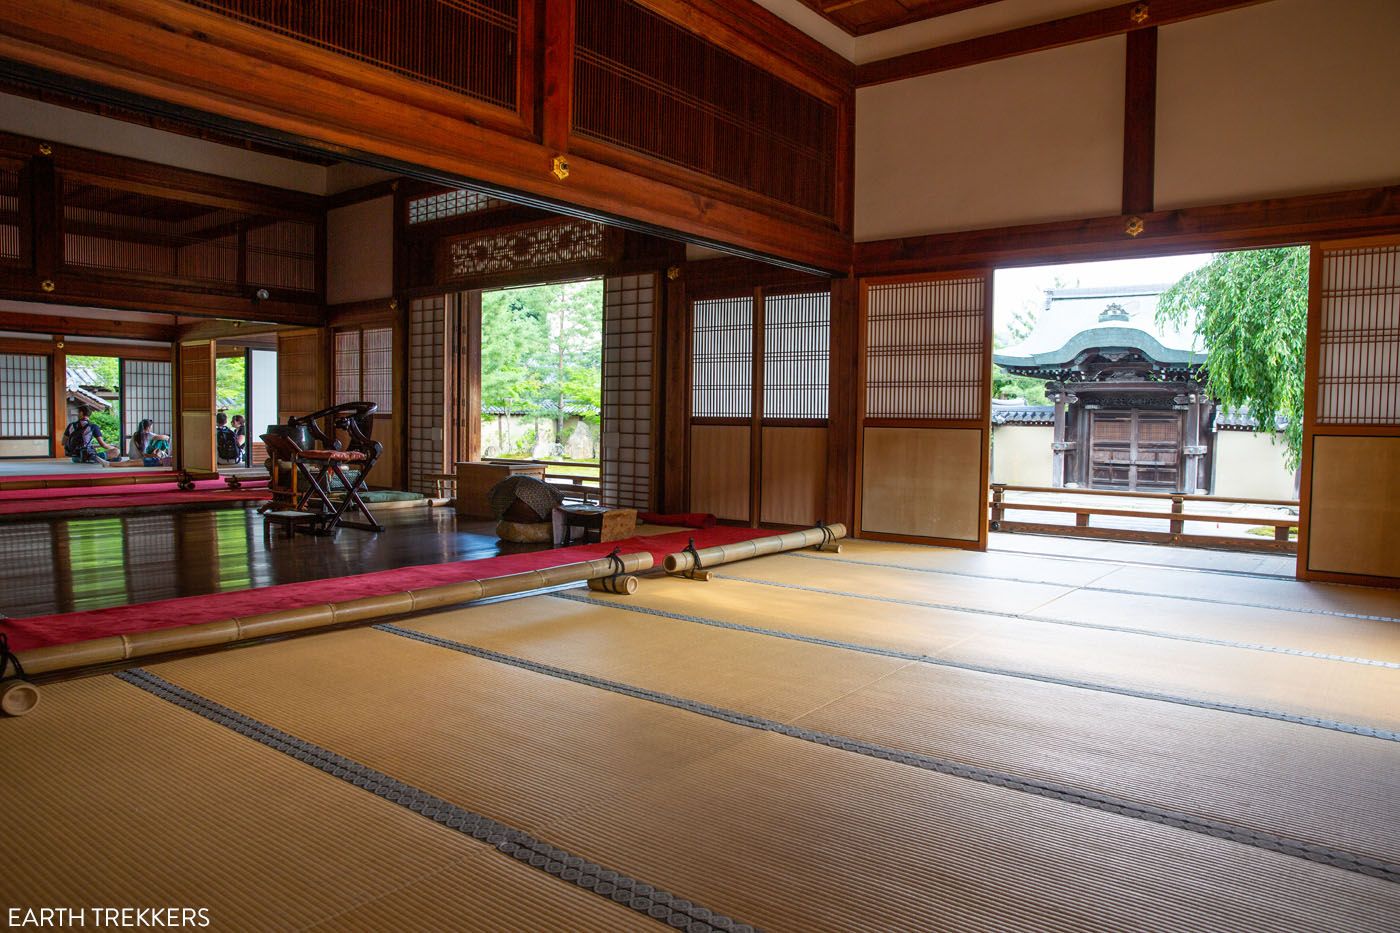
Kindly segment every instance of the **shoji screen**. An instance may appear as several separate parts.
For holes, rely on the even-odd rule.
[[[831,316],[830,291],[763,295],[761,314],[763,330],[759,513],[761,522],[788,525],[811,525],[823,517],[827,458]]]
[[[862,376],[864,408],[860,434],[861,446],[858,521],[861,532],[868,536],[931,541],[955,546],[986,547],[991,334],[989,273],[949,275],[866,281],[862,298],[863,332]]]
[[[432,495],[437,485],[426,476],[447,469],[445,437],[447,426],[447,405],[445,387],[446,296],[413,300],[409,314],[409,487],[411,491]]]
[[[61,431],[66,426],[60,423],[51,429],[49,377],[49,357],[25,354],[0,354],[0,458],[49,455],[51,430]],[[63,414],[56,420],[61,422]]]
[[[1321,245],[1312,250],[1302,497],[1302,519],[1298,569],[1299,577],[1357,582],[1394,582],[1400,578],[1400,242],[1396,241]]]
[[[601,485],[602,500],[609,505],[651,509],[653,446],[653,366],[656,353],[654,324],[657,295],[657,275],[653,273],[605,278],[602,399]]]
[[[172,434],[173,425],[172,408],[172,366],[170,362],[122,359],[121,364],[120,385],[123,436],[128,438],[134,433],[140,421],[147,418],[154,420],[155,433]]]
[[[690,454],[690,509],[714,514],[721,519],[750,521],[752,423],[754,400],[754,296],[697,300],[692,304],[692,392]]]

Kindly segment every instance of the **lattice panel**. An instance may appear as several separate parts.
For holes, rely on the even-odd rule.
[[[986,324],[985,320],[986,280],[980,276],[962,278],[870,285],[867,296],[866,417],[977,421],[984,416],[989,390],[985,359]]]
[[[418,81],[512,110],[517,100],[518,0],[376,0],[184,0],[189,3]]]
[[[830,323],[830,292],[765,296],[763,313],[764,331],[764,389],[763,417],[777,419],[824,419],[828,416],[829,398]]]
[[[0,259],[21,259],[21,238],[19,222],[20,212],[20,175],[17,169],[0,166]]]
[[[246,236],[246,281],[248,285],[313,293],[316,289],[316,227],[312,223],[296,221],[280,221],[273,223],[249,226]]]
[[[182,345],[180,349],[181,375],[181,407],[184,412],[201,411],[213,412],[215,407],[213,376],[213,361],[210,347],[207,343],[190,345]]]
[[[308,414],[325,406],[325,348],[320,336],[314,333],[279,334],[277,354],[277,386],[279,419]]]
[[[136,430],[140,421],[149,418],[153,420],[155,433],[173,435],[172,364],[167,361],[123,360],[121,362],[121,409],[124,436],[129,438]]]
[[[361,393],[363,400],[377,403],[381,414],[390,414],[393,409],[393,382],[392,351],[393,333],[391,328],[371,328],[363,331],[362,348],[362,380]]]
[[[605,282],[602,400],[601,488],[603,501],[609,505],[650,509],[653,435],[654,323],[657,281],[655,274],[633,276],[608,277]]]
[[[447,219],[454,217],[506,207],[509,203],[480,192],[464,188],[408,200],[407,204],[408,222],[411,225]]]
[[[361,334],[359,330],[343,330],[335,332],[334,339],[335,369],[334,374],[335,393],[334,398],[335,405],[361,400]]]
[[[692,417],[748,418],[752,416],[753,388],[753,297],[743,297],[696,301],[693,305],[692,392]]]
[[[835,107],[630,0],[577,0],[573,124],[577,133],[650,155],[826,217],[834,216],[838,119]]]
[[[535,269],[545,269],[581,262],[603,260],[607,255],[606,228],[601,224],[580,220],[570,220],[507,231],[487,231],[444,240],[440,280],[446,282],[463,281],[487,274]]]
[[[444,376],[446,300],[441,296],[411,302],[409,320],[409,385],[410,399],[409,422],[409,484],[412,491],[435,495],[436,484],[426,478],[427,474],[441,472],[446,469],[444,440],[446,427],[445,380]]]
[[[1400,426],[1400,245],[1365,248],[1329,250],[1322,253],[1318,346],[1317,424]]]
[[[0,438],[46,438],[50,431],[50,405],[48,385],[48,358],[40,355],[14,354],[0,354]]]

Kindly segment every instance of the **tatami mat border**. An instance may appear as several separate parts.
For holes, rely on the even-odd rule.
[[[1060,617],[974,607],[853,592],[716,572],[715,577],[732,581],[898,605],[966,613],[1008,619],[1135,635],[1237,649],[1289,655],[1314,659],[1400,670],[1400,663],[1395,662],[1317,652],[1301,649],[1139,628],[1088,622]],[[1274,609],[1278,607],[1255,606],[1251,608]],[[1377,618],[1376,621],[1400,621]],[[1096,589],[1090,586],[1074,589]],[[1351,618],[1376,618],[1354,616]],[[871,564],[867,566],[891,566]],[[1100,590],[1107,592],[1128,592]]]
[[[1292,723],[1400,743],[1400,732],[1276,711],[1060,677],[962,662],[924,654],[817,637],[779,630],[762,628],[715,619],[594,598],[579,593],[557,592],[549,596],[664,618],[820,645],[869,654],[909,660],[939,666],[998,676],[1003,676],[1063,686]]]
[[[758,933],[755,929],[635,879],[559,849],[523,831],[468,810],[369,767],[210,700],[139,667],[113,676],[193,713],[463,835],[469,836],[537,869],[687,933],[710,933],[713,929],[730,933]]]
[[[1400,884],[1400,865],[1326,846],[1185,813],[1052,782],[1028,778],[954,761],[900,750],[853,738],[799,727],[729,709],[522,658],[387,623],[372,626],[377,630],[502,664],[706,716],[745,727],[766,731],[845,751],[1140,820],[1160,824],[1343,869]]]

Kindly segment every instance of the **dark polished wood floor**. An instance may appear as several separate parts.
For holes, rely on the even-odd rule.
[[[493,523],[459,520],[449,508],[386,511],[377,515],[388,530],[376,535],[343,528],[332,538],[304,536],[264,538],[262,519],[254,511],[241,509],[31,522],[0,525],[0,563],[6,584],[0,590],[0,613],[15,618],[108,607],[326,578],[409,566],[480,558],[537,549],[538,545],[522,546],[503,543],[493,535]]]

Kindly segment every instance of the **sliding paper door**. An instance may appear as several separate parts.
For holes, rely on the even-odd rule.
[[[180,467],[191,472],[213,473],[217,471],[214,421],[217,403],[215,380],[215,343],[206,340],[181,343],[179,347],[179,431],[176,439],[180,453]]]
[[[1305,423],[1298,572],[1299,578],[1394,585],[1400,577],[1400,240],[1316,246],[1311,255]]]
[[[859,434],[860,445],[857,522],[861,536],[916,541],[976,549],[986,549],[990,417],[991,311],[989,272],[865,281],[862,296],[863,343],[861,356],[864,405]]]

